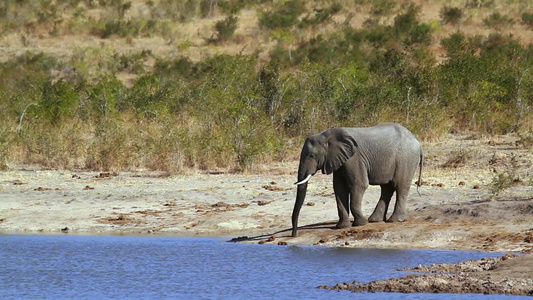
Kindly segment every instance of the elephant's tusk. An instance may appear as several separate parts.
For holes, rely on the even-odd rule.
[[[305,183],[309,181],[309,180],[312,176],[310,173],[305,179],[299,182],[296,182],[295,185],[300,185]]]

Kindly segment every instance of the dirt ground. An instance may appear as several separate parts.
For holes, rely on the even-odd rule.
[[[414,293],[473,293],[494,294],[533,295],[533,278],[529,277],[533,263],[533,255],[520,256],[506,255],[500,257],[471,261],[462,262],[457,264],[438,264],[427,267],[420,266],[413,268],[402,269],[402,271],[430,273],[426,275],[408,275],[404,277],[378,281],[363,284],[356,282],[338,284],[332,287],[320,286],[319,288],[335,290],[349,290],[355,292],[391,292]],[[436,275],[431,273],[441,273]]]
[[[442,275],[412,275],[396,280],[428,282],[429,278],[434,280],[425,291],[532,294],[533,288],[533,268],[522,268],[533,263],[533,232],[533,150],[514,135],[486,138],[467,135],[450,135],[441,141],[423,143],[426,158],[422,177],[423,184],[418,195],[414,184],[409,196],[408,208],[409,219],[402,223],[373,223],[360,227],[340,230],[332,228],[338,218],[330,176],[318,174],[311,179],[305,204],[301,211],[299,237],[290,238],[291,216],[296,191],[295,187],[297,164],[295,160],[257,167],[253,174],[233,174],[226,172],[192,172],[182,175],[172,175],[147,171],[113,172],[90,172],[79,170],[44,170],[30,166],[13,166],[7,171],[0,172],[0,233],[13,234],[37,233],[78,234],[155,234],[185,236],[225,236],[241,242],[356,247],[439,249],[516,253],[527,254],[497,263],[489,270]],[[365,215],[370,216],[379,197],[379,187],[370,187],[365,194],[363,205]],[[492,181],[500,174],[511,174],[516,180],[512,187],[495,193],[497,185]],[[377,282],[365,285],[343,284],[347,289],[376,291]],[[391,291],[422,292],[422,284],[414,284],[421,290],[403,290],[399,282]],[[524,289],[496,289],[503,285],[522,286],[524,282]],[[493,290],[484,290],[484,286],[493,286]],[[450,280],[458,284],[450,288]],[[467,282],[468,289],[462,286],[461,282]],[[487,284],[486,276],[494,280]]]

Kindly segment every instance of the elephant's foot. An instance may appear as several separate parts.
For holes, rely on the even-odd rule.
[[[357,217],[352,224],[353,227],[358,226],[362,226],[367,224],[368,222],[366,218],[362,217]]]
[[[401,213],[393,213],[389,219],[388,218],[387,222],[404,222],[406,219],[407,215],[405,213],[399,214]]]
[[[368,218],[368,222],[378,222],[385,221],[385,217],[381,214],[377,214],[375,213],[373,214]]]
[[[349,221],[339,221],[336,225],[335,227],[339,229],[346,228],[352,227],[351,226],[351,225]]]

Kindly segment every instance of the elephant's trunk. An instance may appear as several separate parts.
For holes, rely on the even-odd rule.
[[[297,192],[296,199],[292,215],[292,237],[297,237],[298,221],[299,213],[305,199],[308,185],[306,181],[305,183],[299,184],[297,188]],[[299,182],[300,182],[304,179],[300,179]],[[307,180],[310,179],[308,175]]]

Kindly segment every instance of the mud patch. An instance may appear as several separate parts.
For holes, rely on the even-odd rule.
[[[402,271],[437,273],[454,273],[456,274],[420,275],[408,275],[404,277],[370,282],[365,284],[357,282],[338,284],[334,286],[319,286],[318,288],[334,290],[348,290],[354,292],[435,293],[471,293],[496,294],[533,295],[533,280],[530,272],[517,272],[503,275],[497,268],[505,269],[507,263],[511,260],[517,260],[511,264],[533,264],[533,255],[518,257],[510,254],[500,257],[469,261],[456,264],[437,264],[425,267],[421,266],[413,268],[402,269]]]
[[[141,221],[134,218],[126,214],[118,214],[117,216],[113,216],[105,218],[102,218],[97,221],[100,223],[106,224],[121,225],[136,225],[141,224]]]

